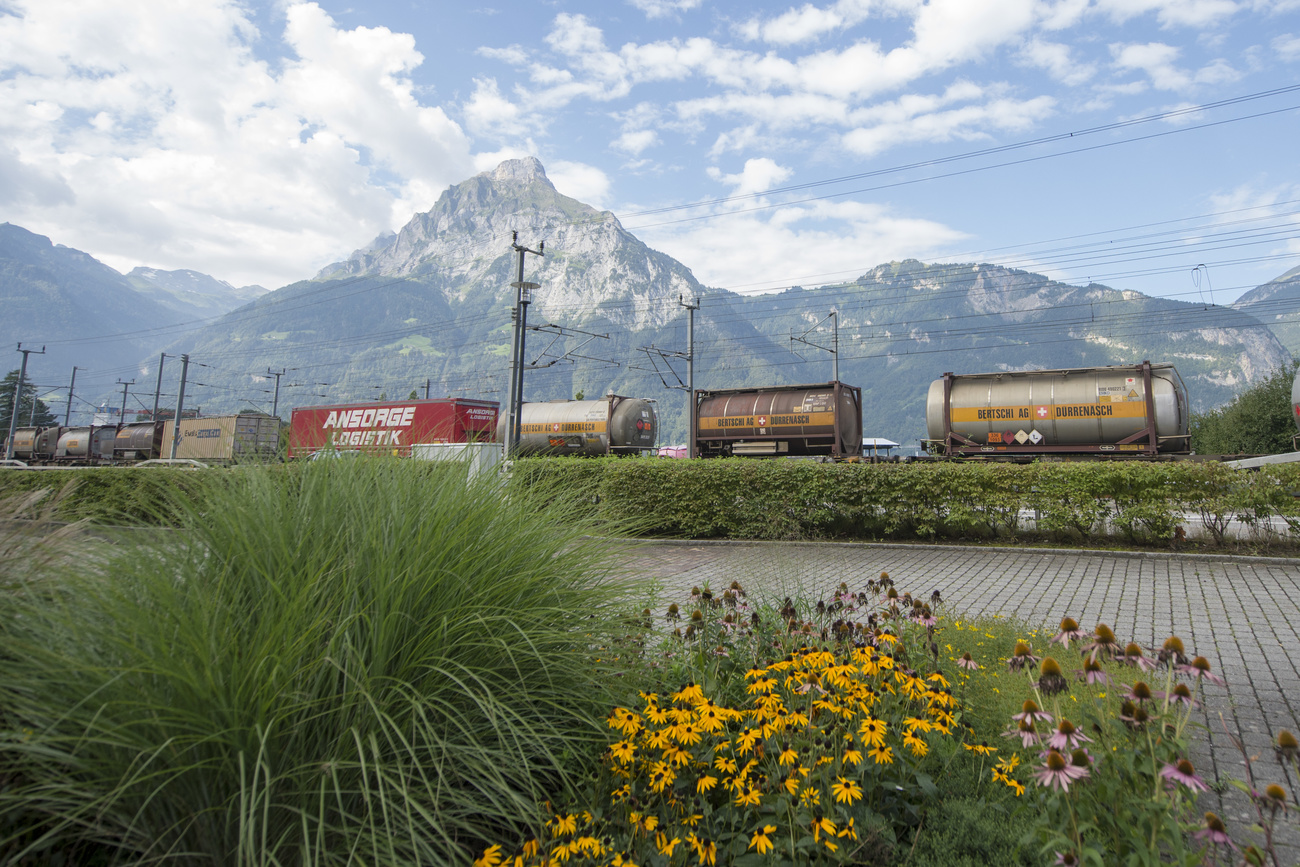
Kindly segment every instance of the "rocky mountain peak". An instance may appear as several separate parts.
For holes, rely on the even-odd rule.
[[[493,171],[481,173],[496,183],[525,184],[540,181],[550,185],[543,166],[537,158],[530,156],[525,158],[502,161]]]

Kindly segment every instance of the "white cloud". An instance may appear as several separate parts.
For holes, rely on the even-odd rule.
[[[659,143],[659,135],[653,130],[626,131],[612,142],[612,147],[634,156],[640,154],[645,150]]]
[[[842,143],[848,150],[864,155],[874,155],[900,144],[921,141],[975,140],[987,137],[990,129],[1022,133],[1053,113],[1056,103],[1052,97],[1042,96],[1022,101],[989,93],[968,82],[958,82],[941,95],[909,95],[893,102],[878,104],[854,113],[852,119],[857,126],[842,136]],[[947,107],[960,102],[975,102],[975,104]]]
[[[631,228],[650,245],[690,265],[700,282],[745,293],[768,291],[793,284],[825,282],[855,276],[884,261],[931,256],[967,236],[939,222],[896,215],[884,206],[854,202],[820,202],[781,208],[769,213],[739,213],[677,226]]]
[[[423,60],[410,36],[379,27],[343,30],[313,2],[283,6],[283,40],[293,53],[275,69],[252,52],[260,35],[237,0],[197,0],[184,4],[161,4],[148,0],[10,0],[0,22],[0,157],[6,177],[14,177],[6,218],[126,269],[137,264],[203,270],[235,283],[277,285],[303,276],[431,204],[438,191],[471,173],[470,140],[440,107],[420,103],[410,76]]]
[[[1280,35],[1273,40],[1271,44],[1275,52],[1284,60],[1288,62],[1294,61],[1300,58],[1300,37],[1289,33]]]
[[[778,164],[772,159],[764,157],[746,161],[741,172],[736,174],[724,174],[715,167],[709,167],[707,173],[714,180],[732,187],[734,196],[746,196],[764,192],[778,186],[793,175],[793,170]]]
[[[1021,62],[1027,65],[1043,69],[1054,79],[1070,86],[1075,86],[1086,82],[1094,76],[1096,70],[1094,65],[1076,60],[1072,55],[1070,46],[1034,38],[1025,43],[1020,52]]]
[[[702,0],[629,0],[633,6],[645,13],[647,17],[651,19],[670,16],[674,14],[696,8],[701,4]]]
[[[547,171],[548,176],[557,190],[567,196],[602,209],[606,207],[610,191],[610,179],[600,168],[579,162],[554,161]]]
[[[1174,64],[1182,50],[1173,46],[1155,42],[1143,44],[1111,44],[1110,49],[1115,67],[1122,71],[1140,71],[1146,73],[1152,86],[1159,90],[1184,91],[1198,84],[1218,84],[1237,80],[1241,75],[1222,59],[1215,60],[1193,74]]]
[[[521,112],[519,108],[502,95],[496,78],[475,78],[474,83],[474,90],[469,101],[464,105],[462,111],[468,128],[475,134],[504,136],[512,134],[521,120]]]
[[[770,19],[753,18],[739,25],[737,29],[745,38],[781,45],[791,45],[813,40],[827,33],[853,26],[865,20],[873,9],[870,0],[841,0],[827,7],[820,7],[807,3],[796,9],[792,8]]]
[[[1161,25],[1167,28],[1178,27],[1205,28],[1231,16],[1239,10],[1238,4],[1232,0],[1096,0],[1096,7],[1120,24],[1135,17],[1154,12]]]

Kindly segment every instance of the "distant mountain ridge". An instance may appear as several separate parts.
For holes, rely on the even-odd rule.
[[[196,271],[184,269],[170,271],[139,266],[126,275],[127,280],[137,291],[189,320],[209,318],[228,312],[264,294],[269,290],[257,285],[236,287],[227,282]]]
[[[257,388],[267,366],[313,371],[287,395],[289,405],[400,394],[429,380],[433,395],[458,394],[502,399],[507,379],[516,260],[510,245],[513,231],[530,248],[545,239],[545,257],[527,256],[525,279],[540,284],[529,311],[529,324],[567,327],[529,333],[526,400],[615,392],[658,399],[668,441],[683,441],[686,434],[686,402],[681,391],[664,389],[684,379],[685,323],[680,297],[703,297],[696,319],[696,387],[713,388],[828,381],[830,355],[789,341],[836,309],[839,315],[841,380],[864,387],[865,433],[911,443],[924,435],[923,404],[927,384],[947,370],[967,372],[1127,364],[1147,359],[1177,363],[1200,410],[1220,404],[1288,359],[1288,351],[1249,311],[1159,299],[1098,285],[1068,286],[1036,274],[980,263],[932,264],[910,261],[883,264],[849,283],[751,297],[701,286],[687,266],[635,239],[613,216],[558,193],[535,158],[507,161],[446,190],[430,210],[308,280],[268,293],[176,345],[200,357],[212,357],[223,370],[208,380],[234,394]],[[640,350],[664,349],[670,357]]]

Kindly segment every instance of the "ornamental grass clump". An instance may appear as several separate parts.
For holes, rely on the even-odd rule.
[[[207,490],[202,504],[178,498],[183,529],[123,547],[102,566],[69,570],[36,586],[10,586],[0,597],[0,769],[0,863],[292,864],[467,864],[486,841],[540,826],[543,798],[590,772],[605,739],[602,716],[613,700],[612,677],[591,651],[620,641],[623,585],[608,572],[608,544],[583,541],[586,524],[559,502],[535,509],[526,494],[468,481],[462,467],[364,459],[318,463],[286,473],[243,468]]]

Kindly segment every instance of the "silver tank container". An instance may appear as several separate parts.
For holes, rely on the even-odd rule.
[[[1145,384],[1141,365],[963,375],[952,376],[950,402],[952,432],[984,446],[1113,446],[1147,428]],[[1189,420],[1187,390],[1172,364],[1151,364],[1151,387],[1157,437],[1161,451],[1187,451],[1189,443]],[[944,440],[944,379],[932,382],[927,397],[926,420],[930,440]],[[1023,430],[1026,439],[1017,438]],[[1036,431],[1039,440],[1030,439]]]
[[[124,425],[117,432],[114,445],[114,456],[120,460],[146,460],[160,457],[163,427],[163,421],[151,421]]]
[[[64,428],[59,438],[54,459],[69,461],[94,460],[111,460],[117,431],[115,425],[114,426],[88,427]]]
[[[33,455],[37,450],[37,440],[41,429],[36,427],[21,427],[14,430],[13,441],[13,457],[19,460],[28,461],[33,459]]]
[[[521,433],[519,454],[564,454],[590,456],[613,454],[633,454],[654,448],[658,429],[657,409],[652,401],[610,394],[599,400],[561,400],[523,403],[521,414]],[[508,425],[507,413],[502,413],[499,418],[495,442],[504,442]]]

